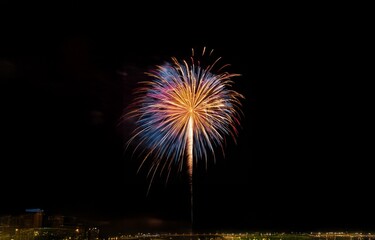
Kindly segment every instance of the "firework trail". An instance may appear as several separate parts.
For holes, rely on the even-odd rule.
[[[181,172],[187,166],[191,196],[191,220],[193,223],[193,167],[203,160],[207,169],[208,155],[212,156],[215,162],[215,147],[221,147],[224,155],[225,136],[230,135],[235,142],[241,114],[241,100],[245,97],[231,88],[233,83],[232,78],[241,75],[228,73],[224,70],[229,64],[218,67],[219,58],[204,67],[200,58],[211,56],[213,51],[207,53],[204,47],[201,55],[195,56],[193,48],[191,58],[187,61],[171,57],[172,61],[156,67],[151,71],[146,73],[151,79],[147,81],[141,82],[141,86],[137,89],[134,101],[130,106],[130,110],[122,117],[126,118],[134,117],[137,126],[128,143],[138,140],[134,151],[140,151],[144,156],[139,168],[143,166],[147,159],[152,159],[147,175],[150,179],[149,189],[156,174],[166,173],[168,181],[171,170],[176,168]]]

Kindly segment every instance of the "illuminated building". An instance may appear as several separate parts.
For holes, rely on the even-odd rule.
[[[70,216],[56,215],[46,216],[43,210],[39,209],[27,209],[25,213],[17,216],[8,215],[4,216],[0,216],[0,240],[19,240],[54,239],[90,240],[99,240],[99,228],[85,224],[75,217]]]

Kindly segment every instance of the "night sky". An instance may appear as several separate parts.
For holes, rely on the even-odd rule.
[[[375,210],[371,196],[373,177],[368,143],[359,135],[365,131],[362,112],[370,95],[360,94],[361,88],[353,78],[352,71],[346,67],[345,60],[350,54],[347,40],[350,35],[343,32],[350,24],[328,10],[313,10],[302,5],[299,11],[290,10],[289,6],[219,5],[205,7],[200,5],[152,6],[145,7],[148,3],[129,4],[109,3],[103,4],[79,1],[71,3],[25,3],[5,1],[0,6],[0,110],[0,160],[1,201],[0,214],[20,214],[27,208],[42,208],[46,213],[73,215],[106,223],[118,229],[173,230],[187,230],[190,225],[190,193],[186,174],[174,172],[167,184],[164,177],[156,179],[147,196],[148,180],[144,171],[137,173],[140,159],[124,148],[132,126],[120,123],[121,116],[132,99],[131,95],[138,82],[147,77],[142,73],[174,56],[188,59],[192,48],[201,49],[205,46],[223,58],[223,62],[231,64],[230,71],[243,75],[235,79],[234,89],[246,96],[242,108],[244,113],[236,145],[229,137],[223,158],[218,148],[216,164],[210,163],[207,169],[194,169],[194,227],[197,231],[216,230],[238,231],[265,230],[299,231],[322,230],[370,230],[375,228],[374,218]]]

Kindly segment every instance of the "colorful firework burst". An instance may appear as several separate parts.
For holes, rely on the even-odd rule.
[[[215,148],[219,146],[224,154],[225,139],[227,135],[231,136],[235,142],[238,134],[237,128],[240,124],[241,110],[241,100],[244,96],[231,89],[233,84],[232,78],[241,75],[226,72],[225,69],[229,64],[217,67],[221,58],[217,58],[214,62],[204,67],[199,59],[206,56],[206,48],[203,49],[201,56],[195,56],[193,49],[190,61],[182,60],[172,57],[172,61],[155,67],[152,71],[146,73],[151,80],[140,82],[141,86],[136,89],[136,96],[130,109],[124,116],[125,118],[134,117],[137,126],[128,144],[137,138],[137,144],[134,150],[145,154],[139,169],[143,166],[147,159],[152,159],[148,174],[151,178],[149,188],[157,172],[166,173],[168,178],[172,169],[176,168],[181,172],[187,166],[191,186],[193,167],[202,161],[207,165],[210,155],[215,162]],[[213,50],[208,53],[208,57],[212,56]]]

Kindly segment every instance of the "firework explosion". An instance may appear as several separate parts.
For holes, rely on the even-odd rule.
[[[129,111],[123,117],[134,117],[137,127],[128,143],[137,139],[136,151],[142,145],[144,150],[140,151],[144,154],[140,169],[147,159],[152,159],[148,174],[150,178],[150,186],[157,172],[167,174],[167,181],[172,168],[182,172],[186,165],[189,176],[189,182],[192,190],[193,165],[196,166],[201,160],[207,165],[210,154],[215,162],[215,148],[219,146],[224,154],[225,136],[230,135],[235,142],[237,134],[237,128],[242,113],[240,100],[244,98],[241,94],[231,89],[233,82],[231,78],[239,75],[226,72],[225,68],[228,64],[218,68],[219,57],[213,63],[204,67],[198,58],[206,56],[205,48],[200,56],[195,56],[193,49],[190,61],[176,59],[172,56],[172,61],[160,66],[156,66],[154,70],[146,73],[151,79],[140,83],[142,86],[137,89],[135,99]],[[212,55],[212,50],[207,56]]]

